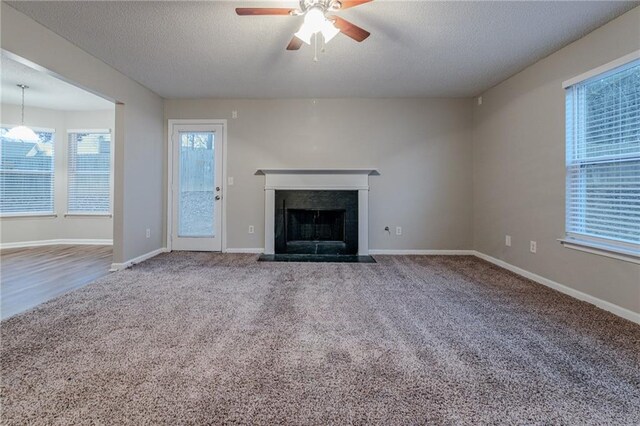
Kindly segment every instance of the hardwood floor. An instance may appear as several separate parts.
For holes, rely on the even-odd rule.
[[[56,245],[40,247],[0,250],[0,317],[4,319],[27,310],[55,297],[83,286],[102,276],[107,275],[112,261],[112,246],[96,246]]]

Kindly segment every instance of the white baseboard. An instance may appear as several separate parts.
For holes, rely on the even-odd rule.
[[[225,253],[233,253],[238,254],[242,253],[253,254],[259,254],[264,253],[264,248],[228,248],[223,251]]]
[[[113,245],[113,239],[53,239],[49,240],[27,241],[11,243],[0,243],[0,249],[20,248],[56,245]]]
[[[110,272],[114,272],[126,269],[134,265],[142,262],[158,255],[159,254],[170,251],[166,248],[159,248],[130,260],[123,263],[112,263],[110,270]]]
[[[406,250],[382,249],[370,249],[369,252],[370,255],[475,255],[475,252],[472,250],[412,250],[414,249]]]
[[[575,298],[592,304],[600,308],[610,312],[618,316],[639,324],[640,324],[640,314],[590,295],[543,277],[510,264],[502,260],[498,259],[477,251],[473,253],[479,258],[515,273],[543,285]]]

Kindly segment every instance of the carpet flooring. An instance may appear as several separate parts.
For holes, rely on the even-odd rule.
[[[471,256],[376,256],[377,264],[257,263],[256,256],[176,252],[162,255],[1,322],[2,424],[422,424],[580,424],[636,425],[640,423],[640,326],[527,280]]]

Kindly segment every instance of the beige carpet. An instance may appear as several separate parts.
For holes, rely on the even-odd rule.
[[[377,256],[378,264],[307,264],[255,262],[256,256],[173,253],[160,256],[42,305],[37,309],[2,322],[2,422],[6,424],[196,424],[215,423],[285,424],[640,424],[640,326],[526,280],[472,257]]]

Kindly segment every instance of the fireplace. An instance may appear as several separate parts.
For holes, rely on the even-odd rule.
[[[343,191],[283,190],[275,190],[275,254],[315,254],[338,255],[356,255],[358,250],[358,191]]]
[[[311,256],[307,255],[286,254],[298,250],[309,251],[312,242],[314,250],[339,254],[332,256],[327,254],[326,258],[338,257],[345,258],[350,257],[359,258],[368,257],[369,251],[368,236],[369,232],[368,213],[369,175],[380,175],[375,168],[367,169],[259,169],[255,174],[265,176],[265,190],[264,257]],[[302,203],[304,197],[300,194],[306,194],[306,202]],[[291,212],[287,218],[285,209]],[[294,229],[303,225],[305,229]],[[332,231],[327,231],[329,224]],[[339,202],[341,196],[346,198]]]

